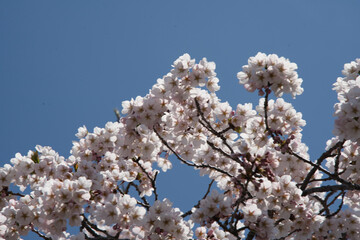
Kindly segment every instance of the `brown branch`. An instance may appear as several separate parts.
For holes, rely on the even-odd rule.
[[[234,155],[236,154],[230,155],[228,154],[222,150],[222,149],[215,146],[214,143],[211,142],[207,140],[207,144],[214,150],[218,152],[224,156],[233,160],[238,163],[242,165],[242,162],[238,159],[239,158]]]
[[[83,231],[84,227],[92,236],[96,237],[100,237],[101,236],[97,234],[90,226],[91,224],[87,219],[83,213],[82,217],[83,215],[83,221],[82,219],[80,230]],[[86,239],[90,239],[88,238],[86,237]]]
[[[287,235],[287,236],[279,238],[280,239],[274,239],[277,240],[285,240],[286,239],[294,233],[297,232],[301,231],[301,229],[296,229],[294,230]]]
[[[40,237],[46,240],[52,240],[52,238],[51,237],[47,237],[41,233],[37,230],[33,228],[30,230],[35,233]]]
[[[339,182],[343,184],[336,187],[334,185],[334,189],[340,190],[344,189],[345,190],[360,190],[360,185],[351,183],[339,177],[338,173],[337,175],[340,154],[344,144],[345,140],[341,140],[321,155],[316,161],[316,163],[314,163],[309,160],[305,159],[299,155],[292,151],[292,150],[289,146],[286,152],[291,155],[296,157],[300,160],[311,165],[313,167],[307,175],[301,185],[300,189],[303,190],[303,196],[307,195],[314,192],[324,192],[330,190],[325,190],[329,186],[322,186],[326,188],[318,187],[320,188],[314,188],[307,190],[305,190],[308,185],[311,181],[311,179],[317,170],[321,171],[330,177],[322,180],[323,181],[330,180],[334,180]],[[329,172],[320,165],[326,158],[336,156],[335,169],[334,173]],[[275,141],[276,137],[274,131],[269,128],[268,121],[268,112],[267,114],[268,100],[269,92],[266,91],[264,106],[265,120],[266,129],[270,134],[270,135]],[[333,153],[334,150],[337,150],[337,154],[335,156]]]
[[[85,239],[92,240],[114,240],[118,239],[121,232],[121,230],[114,236],[111,235],[107,233],[107,231],[100,229],[97,225],[92,223],[88,220],[84,214],[82,214],[83,219],[81,223],[82,224],[80,230],[81,228],[81,230],[85,228],[93,237],[89,237],[86,235],[85,234]],[[102,233],[106,235],[106,237],[104,237],[96,233],[95,231],[101,232]],[[130,240],[129,238],[128,240]]]
[[[0,192],[4,197],[4,195],[6,196],[15,195],[13,196],[25,197],[25,195],[20,193],[16,193],[9,190],[9,187],[5,186],[3,186]]]
[[[334,174],[339,174],[339,165],[340,161],[341,151],[342,148],[338,148],[337,150],[337,154],[335,159]]]
[[[83,216],[83,221],[81,222],[83,222],[88,226],[92,228],[92,229],[97,231],[103,233],[108,236],[110,237],[112,236],[108,234],[106,230],[101,229],[97,227],[97,225],[92,223],[88,220],[84,214],[81,214],[82,218]],[[96,235],[98,235],[97,233]]]
[[[241,238],[240,238],[238,233],[242,230],[232,229],[231,225],[230,227],[231,228],[229,228],[218,219],[216,219],[216,221],[219,225],[220,226],[222,227],[224,231],[229,233],[233,235],[235,237],[236,237],[237,240],[241,240]]]
[[[198,116],[202,117],[201,118],[201,120],[199,119],[200,124],[216,136],[220,138],[225,146],[230,150],[231,154],[235,153],[234,152],[233,150],[227,142],[225,137],[222,135],[223,131],[219,132],[216,131],[206,119],[202,111],[201,110],[200,105],[197,99],[195,98],[194,97],[196,108],[197,108]],[[226,132],[227,131],[232,128],[231,127],[227,127],[229,128],[226,128]]]
[[[134,158],[132,159],[135,163],[136,162],[143,172],[147,177],[149,179],[154,190],[155,200],[158,200],[158,196],[157,192],[156,183],[157,171],[155,174],[154,178],[151,178],[149,174],[140,163],[140,161],[139,163],[140,158]]]
[[[336,212],[332,213],[331,214],[330,209],[329,207],[335,203],[339,196],[343,195],[342,200],[346,191],[341,191],[338,195],[333,198],[331,202],[328,203],[328,199],[329,200],[331,196],[335,194],[336,190],[328,193],[324,199],[322,199],[316,195],[311,196],[321,203],[320,204],[324,207],[320,210],[318,214],[320,215],[321,214],[325,211],[325,215],[328,219],[329,218],[337,214],[340,210],[342,206],[342,203],[340,204],[338,209]]]
[[[323,209],[320,210],[318,214],[320,215],[321,214],[325,211],[325,215],[330,215],[330,210],[328,204],[326,202],[327,200],[326,199],[322,199],[316,195],[312,196],[314,198],[323,206]],[[332,192],[328,195],[331,195],[335,192]],[[327,195],[326,198],[328,197]]]
[[[143,204],[139,204],[147,208],[148,210],[150,205],[149,203],[145,197],[141,197],[142,201],[143,199]],[[131,183],[130,181],[129,186],[133,186],[139,195],[140,196],[141,194],[141,190],[140,192],[139,186],[132,182]]]
[[[311,194],[311,193],[320,192],[336,191],[340,190],[344,191],[345,190],[360,190],[360,186],[358,185],[328,185],[324,186],[316,187],[304,190],[302,195],[305,196]]]
[[[353,187],[355,189],[356,189],[360,188],[360,185],[352,183],[349,182],[339,177],[339,174],[334,174],[323,168],[322,166],[305,159],[298,155],[291,151],[293,150],[289,149],[288,154],[292,155],[316,168],[320,171],[328,175],[329,176],[328,178],[312,180],[310,179],[308,183],[312,182],[313,181],[325,181],[334,180],[346,185]]]
[[[333,201],[335,202],[335,201],[340,195],[342,196],[341,203],[339,205],[337,210],[331,214],[327,216],[329,218],[334,216],[339,213],[342,208],[344,201],[345,194],[346,192],[345,191],[341,192],[337,197],[335,197]],[[332,203],[331,204],[332,206]]]
[[[150,207],[148,202],[147,202],[146,198],[142,197],[144,198],[140,198],[145,202],[140,202],[140,201],[136,199],[137,203],[138,204],[144,207],[145,207],[148,211]],[[118,185],[117,190],[123,195],[125,194],[119,187]],[[130,187],[130,184],[127,185]],[[140,192],[138,192],[139,194],[140,196]]]
[[[273,139],[274,141],[275,139],[275,135],[272,129],[271,130],[268,124],[268,110],[267,112],[268,104],[268,99],[270,92],[268,91],[266,91],[264,105],[264,113],[265,123],[266,131],[270,133],[270,135]]]
[[[229,123],[229,126],[223,130],[217,133],[221,135],[232,129],[234,129],[234,126],[233,125]]]
[[[210,192],[211,187],[215,180],[213,179],[209,184],[206,192],[202,199],[205,199],[208,195]],[[192,214],[192,210],[190,210],[181,215],[182,218],[184,218]],[[200,199],[196,205],[194,205],[195,208],[199,208],[200,206],[200,201],[201,201]]]
[[[256,235],[255,232],[254,233],[251,229],[246,238],[246,240],[252,240],[255,236]]]
[[[313,167],[307,175],[300,188],[300,189],[304,191],[309,183],[309,182],[311,178],[320,167],[322,162],[331,155],[333,151],[339,148],[341,149],[343,147],[344,141],[345,140],[341,141],[340,141],[332,147],[325,152],[318,158],[316,162],[316,166]]]
[[[185,160],[174,150],[173,150],[165,140],[165,139],[161,137],[159,133],[157,132],[155,128],[154,127],[154,131],[159,138],[162,142],[177,158],[183,163],[189,166],[197,168],[208,168],[216,171],[226,175],[231,178],[234,178],[234,176],[233,176],[227,172],[223,170],[213,166],[205,164],[195,164]]]

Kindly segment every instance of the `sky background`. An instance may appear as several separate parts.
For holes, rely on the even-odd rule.
[[[275,53],[297,63],[299,76],[304,79],[303,85],[304,93],[295,99],[286,97],[303,116],[308,123],[303,132],[303,140],[309,147],[312,160],[320,155],[324,149],[326,141],[333,136],[333,106],[337,100],[332,85],[341,74],[342,66],[360,56],[360,0],[337,1],[333,0],[306,1],[284,0],[264,1],[83,1],[8,1],[0,0],[0,154],[0,166],[8,162],[18,152],[25,154],[38,144],[51,147],[67,158],[79,126],[86,125],[90,131],[96,126],[103,127],[107,121],[116,121],[113,108],[121,108],[121,101],[145,95],[156,81],[169,71],[174,60],[186,52],[198,61],[203,57],[216,63],[221,88],[218,94],[219,98],[230,103],[234,108],[239,103],[258,103],[258,96],[254,93],[247,93],[238,82],[236,75],[247,62],[248,58],[258,52]],[[176,163],[172,170],[158,176],[158,190],[161,198],[167,197],[184,212],[190,209],[206,191],[208,179],[198,177],[198,172]]]

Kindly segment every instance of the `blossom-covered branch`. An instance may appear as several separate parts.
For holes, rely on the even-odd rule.
[[[249,59],[237,76],[241,85],[250,92],[257,91],[260,98],[256,107],[251,103],[239,104],[233,109],[228,102],[220,100],[215,92],[220,89],[215,63],[203,58],[197,63],[187,53],[175,60],[169,73],[158,79],[147,95],[122,102],[122,111],[115,110],[117,121],[108,123],[102,128],[96,127],[90,132],[85,126],[79,127],[69,158],[62,157],[50,147],[37,146],[25,156],[19,153],[0,169],[0,239],[18,239],[31,231],[43,239],[67,239],[71,240],[120,239],[151,240],[170,239],[233,240],[344,239],[360,240],[360,145],[360,59],[344,65],[343,77],[338,78],[334,86],[339,102],[335,104],[335,118],[334,137],[327,142],[325,150],[314,162],[308,153],[308,146],[302,142],[302,129],[306,123],[300,112],[282,98],[282,94],[290,94],[294,98],[303,92],[296,64],[285,58],[272,54],[259,53]],[[170,198],[160,199],[158,177],[163,172],[172,171],[173,161],[178,161],[210,178],[210,184],[204,187],[205,194],[197,202],[192,209],[185,212],[173,206]],[[68,230],[69,225],[80,230],[72,236]]]

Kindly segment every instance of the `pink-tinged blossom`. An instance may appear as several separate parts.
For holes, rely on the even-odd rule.
[[[80,138],[79,139],[83,138],[87,135],[88,131],[86,127],[87,126],[83,126],[78,128],[78,134],[77,132],[76,137]]]
[[[107,122],[104,127],[95,127],[91,133],[85,126],[79,128],[68,160],[61,156],[50,147],[37,146],[25,155],[18,153],[0,171],[0,239],[17,239],[35,229],[49,237],[56,239],[82,239],[96,237],[116,236],[120,239],[192,239],[194,234],[199,239],[217,239],[228,240],[243,239],[248,231],[254,231],[256,239],[332,239],[359,239],[360,205],[358,200],[360,196],[356,189],[344,190],[339,196],[344,206],[352,210],[339,211],[331,217],[331,210],[323,206],[326,193],[303,194],[309,189],[319,189],[323,181],[335,175],[342,179],[334,179],[341,183],[347,181],[346,187],[360,183],[359,138],[360,59],[344,65],[343,76],[334,85],[339,101],[335,106],[335,137],[327,142],[326,151],[340,144],[340,148],[326,154],[321,168],[315,171],[305,189],[301,188],[316,161],[309,156],[307,146],[302,141],[302,129],[306,123],[292,105],[279,97],[288,92],[294,97],[302,93],[301,80],[296,73],[297,65],[282,57],[260,53],[250,58],[238,76],[239,82],[249,91],[258,90],[260,96],[264,96],[254,108],[251,103],[239,104],[233,109],[228,102],[221,101],[215,93],[221,87],[215,71],[216,65],[204,58],[198,64],[187,53],[174,61],[172,70],[157,81],[147,95],[122,102],[122,115],[118,122]],[[195,167],[201,176],[208,176],[213,182],[203,198],[189,211],[185,213],[174,207],[169,199],[159,200],[156,185],[158,175],[172,168],[172,162],[179,160]],[[68,226],[83,226],[86,222],[90,228],[82,227],[83,232],[71,237],[66,231]],[[20,187],[21,194],[12,192],[8,186]],[[194,222],[200,224],[193,233]],[[277,99],[271,99],[273,91]]]
[[[241,209],[243,210],[245,217],[246,220],[250,222],[255,222],[260,215],[261,215],[262,211],[258,208],[256,204],[249,204],[243,207],[245,208]]]
[[[359,134],[360,130],[359,116],[360,118],[360,110],[359,106],[360,102],[359,96],[360,92],[360,78],[359,74],[360,64],[360,59],[356,59],[356,61],[353,61],[344,65],[344,69],[342,72],[345,77],[339,77],[334,85],[334,89],[337,93],[339,102],[335,104],[335,114],[334,114],[337,118],[335,121],[335,127],[333,131],[334,134],[342,139],[346,139],[354,141],[359,143],[360,141]]]
[[[259,52],[256,56],[250,57],[248,61],[248,65],[243,66],[243,70],[237,74],[238,80],[239,78],[239,83],[244,85],[245,89],[251,92],[257,89],[260,90],[265,89],[269,87],[275,94],[277,97],[281,97],[285,93],[290,93],[294,99],[296,95],[300,95],[303,91],[301,87],[302,79],[298,77],[296,70],[297,69],[297,65],[282,57],[279,58],[276,54],[267,55]]]
[[[188,54],[184,54],[176,60],[174,61],[173,66],[174,68],[172,72],[177,76],[180,77],[182,77],[189,73],[188,72],[189,69],[194,66],[195,62],[195,60],[190,58],[190,55]]]

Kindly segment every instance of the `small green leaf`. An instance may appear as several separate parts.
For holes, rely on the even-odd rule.
[[[136,180],[140,181],[142,177],[142,173],[138,173],[136,179]]]
[[[241,133],[242,132],[242,128],[240,127],[235,127],[235,131],[238,133]]]
[[[79,165],[80,164],[76,163],[74,165],[75,172],[77,172]]]
[[[37,151],[33,152],[33,153],[31,157],[31,159],[32,159],[34,163],[39,163],[39,156],[38,151]]]

